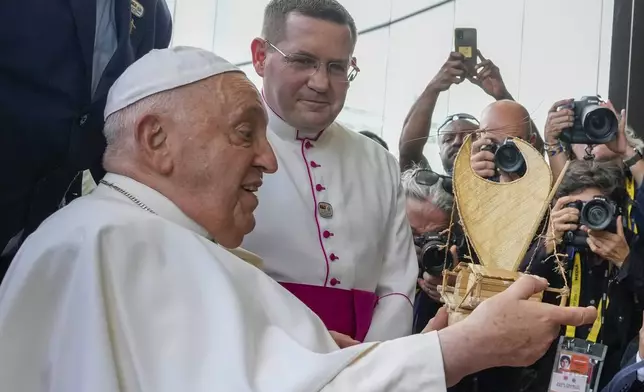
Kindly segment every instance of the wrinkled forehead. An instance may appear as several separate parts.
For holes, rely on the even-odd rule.
[[[238,109],[255,108],[262,112],[264,111],[264,106],[259,92],[253,83],[242,72],[233,72],[214,76],[206,80],[207,95],[201,101],[203,101],[203,105],[210,109],[218,108],[220,112],[226,113]]]
[[[481,128],[487,136],[494,140],[499,140],[504,139],[507,137],[514,137],[528,140],[529,136],[529,119],[511,113],[497,112],[484,116],[481,120]]]

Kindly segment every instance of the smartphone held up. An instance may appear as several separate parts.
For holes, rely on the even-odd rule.
[[[477,30],[474,28],[455,28],[455,51],[462,54],[465,58],[464,62],[469,76],[473,76],[476,75],[475,66],[476,68],[478,51],[477,44]]]

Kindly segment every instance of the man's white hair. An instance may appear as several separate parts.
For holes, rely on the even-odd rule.
[[[452,195],[443,189],[442,183],[444,179],[440,178],[437,183],[431,186],[428,186],[418,183],[415,178],[419,170],[428,170],[425,168],[418,165],[407,170],[402,174],[401,183],[404,191],[407,198],[412,198],[421,201],[427,201],[431,203],[441,210],[451,215],[453,206],[454,199]]]
[[[178,104],[175,98],[176,92],[172,90],[158,93],[145,98],[110,115],[106,120],[104,125],[103,132],[107,142],[106,158],[112,158],[130,150],[133,146],[134,137],[136,124],[142,116],[148,115],[154,113],[171,113],[176,120],[183,114],[183,105]]]

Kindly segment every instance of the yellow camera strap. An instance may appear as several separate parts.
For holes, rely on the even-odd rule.
[[[569,306],[574,307],[578,307],[580,302],[581,282],[581,260],[579,252],[575,252],[572,276],[572,285]],[[586,340],[596,344],[596,342],[603,323],[603,316],[602,314],[603,310],[608,308],[609,300],[605,293],[606,302],[606,306],[603,306],[604,298],[601,299],[598,308],[597,316],[590,330]],[[574,338],[576,333],[576,326],[566,326],[566,337],[570,338]]]
[[[637,226],[634,222],[632,216],[633,201],[635,200],[635,182],[632,176],[628,176],[626,179],[626,189],[629,199],[630,197],[630,202],[628,203],[627,212],[627,226],[633,233],[638,234]]]

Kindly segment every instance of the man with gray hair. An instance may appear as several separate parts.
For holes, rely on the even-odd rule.
[[[450,177],[440,175],[427,168],[417,166],[407,170],[402,174],[401,181],[406,198],[406,212],[413,234],[420,272],[417,285],[423,290],[417,293],[414,314],[413,332],[420,332],[431,317],[435,315],[440,306],[440,295],[436,287],[442,282],[441,274],[436,271],[429,271],[423,263],[425,256],[422,249],[429,239],[441,237],[441,233],[449,229],[454,199],[452,193],[452,182]],[[443,260],[433,260],[442,265]]]
[[[473,312],[467,320],[448,328],[444,312],[430,324],[427,333],[385,342],[364,343],[340,350],[321,320],[289,292],[256,267],[246,263],[225,249],[237,247],[254,225],[253,213],[259,202],[254,194],[261,185],[263,174],[277,171],[276,159],[266,137],[266,115],[258,91],[241,71],[223,59],[202,49],[177,47],[150,53],[130,67],[111,88],[105,112],[109,146],[104,165],[109,173],[92,193],[71,203],[46,221],[23,245],[0,289],[0,377],[4,390],[64,392],[291,391],[443,391],[466,375],[491,366],[528,364],[540,356],[557,334],[559,324],[582,324],[595,317],[594,309],[567,309],[526,301],[532,295],[547,288],[544,280],[526,277]],[[497,319],[514,321],[499,325]]]

